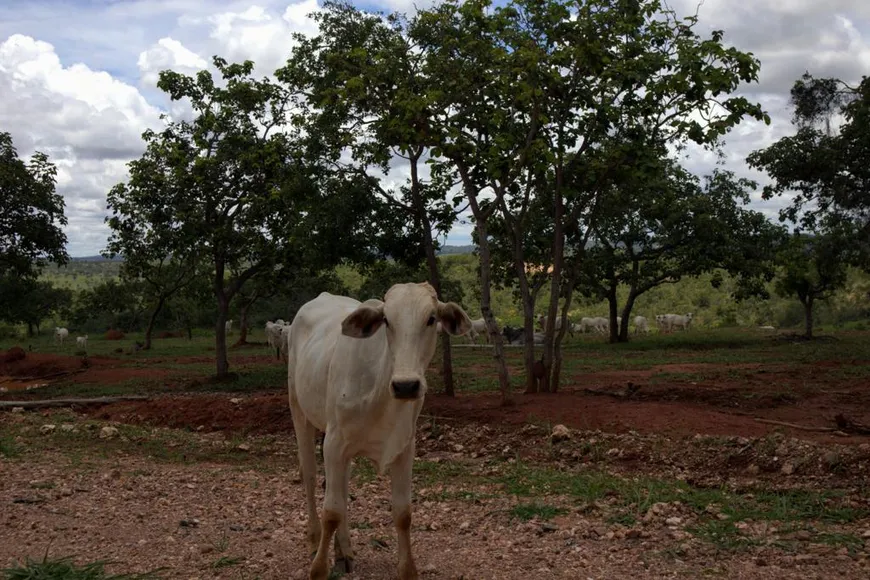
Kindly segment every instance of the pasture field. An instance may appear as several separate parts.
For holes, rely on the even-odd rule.
[[[696,330],[638,338],[627,344],[607,345],[598,336],[569,339],[565,350],[564,386],[558,394],[522,395],[521,349],[507,349],[517,403],[499,408],[490,348],[457,340],[454,357],[458,397],[442,396],[436,356],[429,374],[430,389],[418,428],[412,539],[423,579],[663,578],[867,578],[870,574],[870,438],[861,428],[870,425],[870,332],[845,331],[808,342],[789,336],[737,330]],[[108,404],[0,412],[0,568],[30,558],[73,556],[79,564],[107,559],[110,572],[149,572],[161,578],[307,578],[303,499],[285,387],[286,366],[260,343],[229,349],[233,381],[213,383],[213,338],[204,330],[193,338],[156,339],[151,352],[132,349],[137,334],[114,342],[90,336],[87,356],[72,345],[57,348],[49,337],[23,344],[25,359],[0,364],[0,401],[136,395],[149,398]],[[356,558],[355,578],[394,578],[395,538],[389,507],[389,484],[363,459],[354,465],[349,512]],[[554,441],[550,434],[557,423],[569,427],[570,439]]]

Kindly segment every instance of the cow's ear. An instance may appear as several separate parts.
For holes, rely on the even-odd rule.
[[[384,321],[383,306],[374,306],[366,304],[361,304],[358,308],[348,315],[342,322],[342,334],[354,338],[367,338],[371,336],[380,328]]]
[[[444,329],[451,335],[465,335],[471,328],[471,320],[464,310],[457,304],[453,302],[444,303],[439,301],[438,306],[438,317]]]

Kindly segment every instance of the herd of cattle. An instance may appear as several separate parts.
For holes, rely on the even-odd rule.
[[[273,322],[268,320],[265,325],[265,332],[269,348],[275,350],[277,357],[285,358],[292,323],[279,319]],[[582,317],[579,323],[568,322],[567,332],[572,337],[577,333],[592,333],[605,334],[609,333],[609,320],[604,317]],[[654,317],[660,332],[667,333],[677,330],[688,330],[693,319],[693,312],[684,315],[672,314],[659,314]],[[506,325],[501,328],[501,333],[508,345],[520,346],[525,343],[525,334],[523,328]],[[485,342],[490,342],[484,318],[471,320],[471,326],[466,335],[472,343],[478,343],[478,337],[482,337]],[[546,320],[543,315],[539,315],[536,320],[539,331],[534,332],[534,344],[543,345],[545,338],[545,326]],[[650,326],[647,317],[639,315],[633,319],[635,333],[650,333]],[[556,329],[561,331],[561,319],[556,320]],[[437,334],[442,332],[441,323],[436,323]],[[617,317],[617,326],[621,325],[623,317]],[[228,326],[233,321],[228,321]]]

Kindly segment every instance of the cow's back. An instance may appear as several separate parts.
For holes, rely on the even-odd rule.
[[[323,292],[316,298],[302,305],[292,323],[288,347],[288,385],[290,397],[298,402],[308,420],[320,430],[326,430],[326,408],[329,366],[337,341],[341,335],[341,324],[343,319],[361,303],[354,299]]]

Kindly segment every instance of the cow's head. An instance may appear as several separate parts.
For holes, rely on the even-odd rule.
[[[427,283],[418,283],[396,284],[389,289],[383,300],[369,300],[363,303],[342,321],[342,334],[356,338],[367,338],[375,334],[381,327],[385,327],[388,348],[393,358],[393,372],[390,385],[393,395],[398,399],[416,399],[423,396],[426,390],[425,372],[435,352],[437,335],[436,326],[440,322],[443,330],[452,335],[463,335],[471,329],[471,320],[460,306],[452,302],[446,303],[439,301],[433,287]]]

